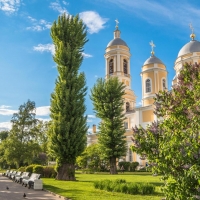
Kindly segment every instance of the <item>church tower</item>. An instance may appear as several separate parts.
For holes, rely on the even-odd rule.
[[[180,50],[178,54],[177,59],[176,59],[174,68],[176,72],[176,74],[172,82],[172,85],[175,85],[177,82],[177,78],[180,72],[180,71],[185,63],[193,64],[198,63],[200,63],[200,42],[196,40],[195,39],[194,29],[190,23],[190,28],[192,32],[190,36],[191,40],[191,41],[184,45]]]
[[[125,112],[131,112],[135,106],[136,101],[136,97],[134,93],[131,89],[131,75],[130,69],[131,71],[130,62],[130,56],[131,56],[129,47],[128,46],[125,41],[120,38],[120,31],[118,28],[118,23],[120,23],[116,20],[116,25],[114,33],[114,39],[109,42],[106,48],[104,58],[105,56],[105,67],[106,67],[105,71],[106,73],[105,78],[107,79],[114,76],[114,77],[118,77],[118,79],[126,85],[124,99],[125,104],[124,107]]]
[[[161,90],[167,90],[167,85],[168,85],[167,81],[167,77],[168,71],[167,73],[166,67],[160,59],[155,56],[155,54],[154,49],[155,45],[152,40],[150,43],[150,44],[152,48],[151,55],[144,63],[142,67],[141,77],[142,79],[142,106],[146,106],[153,105],[154,101],[155,94],[159,92]]]

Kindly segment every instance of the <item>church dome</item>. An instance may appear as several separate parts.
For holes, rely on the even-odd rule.
[[[154,55],[151,55],[150,58],[149,58],[145,61],[143,65],[151,64],[155,63],[159,63],[163,64],[163,62],[158,58]]]
[[[120,38],[115,38],[109,42],[107,46],[108,47],[116,45],[120,45],[127,46],[128,48],[128,46],[125,41]]]
[[[200,52],[200,42],[196,40],[191,40],[191,41],[184,45],[181,49],[178,54],[178,57],[182,56],[186,54],[196,52]]]

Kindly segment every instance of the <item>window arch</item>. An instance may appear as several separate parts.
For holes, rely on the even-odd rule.
[[[166,84],[166,80],[164,79],[162,79],[162,86],[163,90],[167,89]]]
[[[128,74],[128,67],[127,60],[125,58],[123,61],[123,68],[124,74]]]
[[[114,70],[114,67],[113,60],[112,58],[109,62],[109,74],[113,74]]]
[[[145,82],[146,89],[146,93],[152,92],[151,91],[151,80],[149,79],[148,78]]]
[[[126,111],[127,113],[130,109],[130,103],[128,102],[126,102]]]

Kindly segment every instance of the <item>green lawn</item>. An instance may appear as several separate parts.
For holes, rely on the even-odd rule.
[[[73,200],[128,200],[132,199],[139,200],[160,200],[163,196],[163,195],[160,190],[160,186],[162,183],[159,176],[153,176],[149,173],[144,172],[140,173],[139,172],[135,173],[127,173],[123,174],[119,173],[118,175],[112,175],[103,173],[97,174],[76,174],[76,179],[78,180],[73,182],[65,181],[60,181],[52,179],[44,178],[42,179],[44,184],[44,188],[62,196],[70,198]],[[117,179],[126,179],[127,182],[148,182],[154,184],[156,187],[156,194],[150,196],[134,195],[125,194],[113,192],[108,192],[100,190],[94,188],[93,183],[93,182],[97,180],[101,180],[104,179],[108,179],[112,180]]]

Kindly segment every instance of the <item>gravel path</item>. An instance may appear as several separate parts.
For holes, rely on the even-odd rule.
[[[70,200],[67,198],[65,198],[47,191],[41,190],[28,189],[28,188],[23,186],[20,184],[14,182],[6,177],[5,177],[0,174],[0,200],[21,200],[26,199],[33,200]],[[23,196],[25,192],[26,196],[25,198]],[[9,189],[6,188],[8,187]]]

